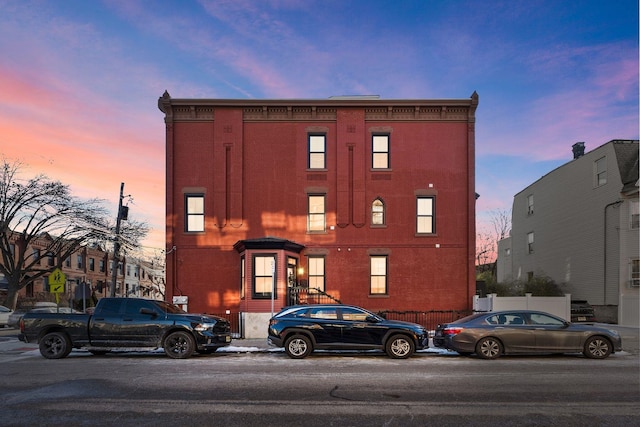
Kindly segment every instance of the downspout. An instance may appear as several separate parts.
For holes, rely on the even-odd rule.
[[[624,202],[621,200],[620,200],[607,204],[604,208],[604,240],[603,251],[604,255],[603,257],[604,261],[603,276],[603,305],[607,305],[607,209],[610,207],[614,207]]]

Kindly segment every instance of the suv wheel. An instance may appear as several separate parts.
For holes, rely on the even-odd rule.
[[[313,347],[311,341],[308,337],[304,335],[296,334],[286,339],[285,345],[285,351],[289,357],[296,359],[301,359],[307,356],[312,353]]]
[[[415,351],[415,345],[412,339],[404,335],[398,335],[393,336],[387,341],[385,346],[385,350],[388,356],[395,359],[405,359],[411,356]]]

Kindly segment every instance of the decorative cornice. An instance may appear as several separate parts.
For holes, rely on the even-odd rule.
[[[468,99],[429,100],[425,99],[373,99],[369,98],[343,99],[293,99],[287,100],[227,99],[173,99],[166,91],[158,101],[158,107],[165,115],[165,123],[180,121],[210,121],[215,119],[215,111],[218,107],[243,109],[243,121],[260,122],[258,121],[337,121],[337,109],[351,108],[364,110],[366,121],[462,121],[475,122],[475,113],[478,103],[478,96],[476,92]]]

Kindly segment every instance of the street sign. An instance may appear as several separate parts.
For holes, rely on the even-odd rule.
[[[58,268],[56,268],[49,277],[48,282],[49,280],[49,288],[51,293],[55,293],[57,294],[65,292],[65,288],[66,278],[65,274]]]

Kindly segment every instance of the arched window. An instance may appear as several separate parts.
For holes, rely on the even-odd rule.
[[[371,209],[371,225],[385,225],[385,208],[384,204],[382,200],[377,198],[372,202]]]

